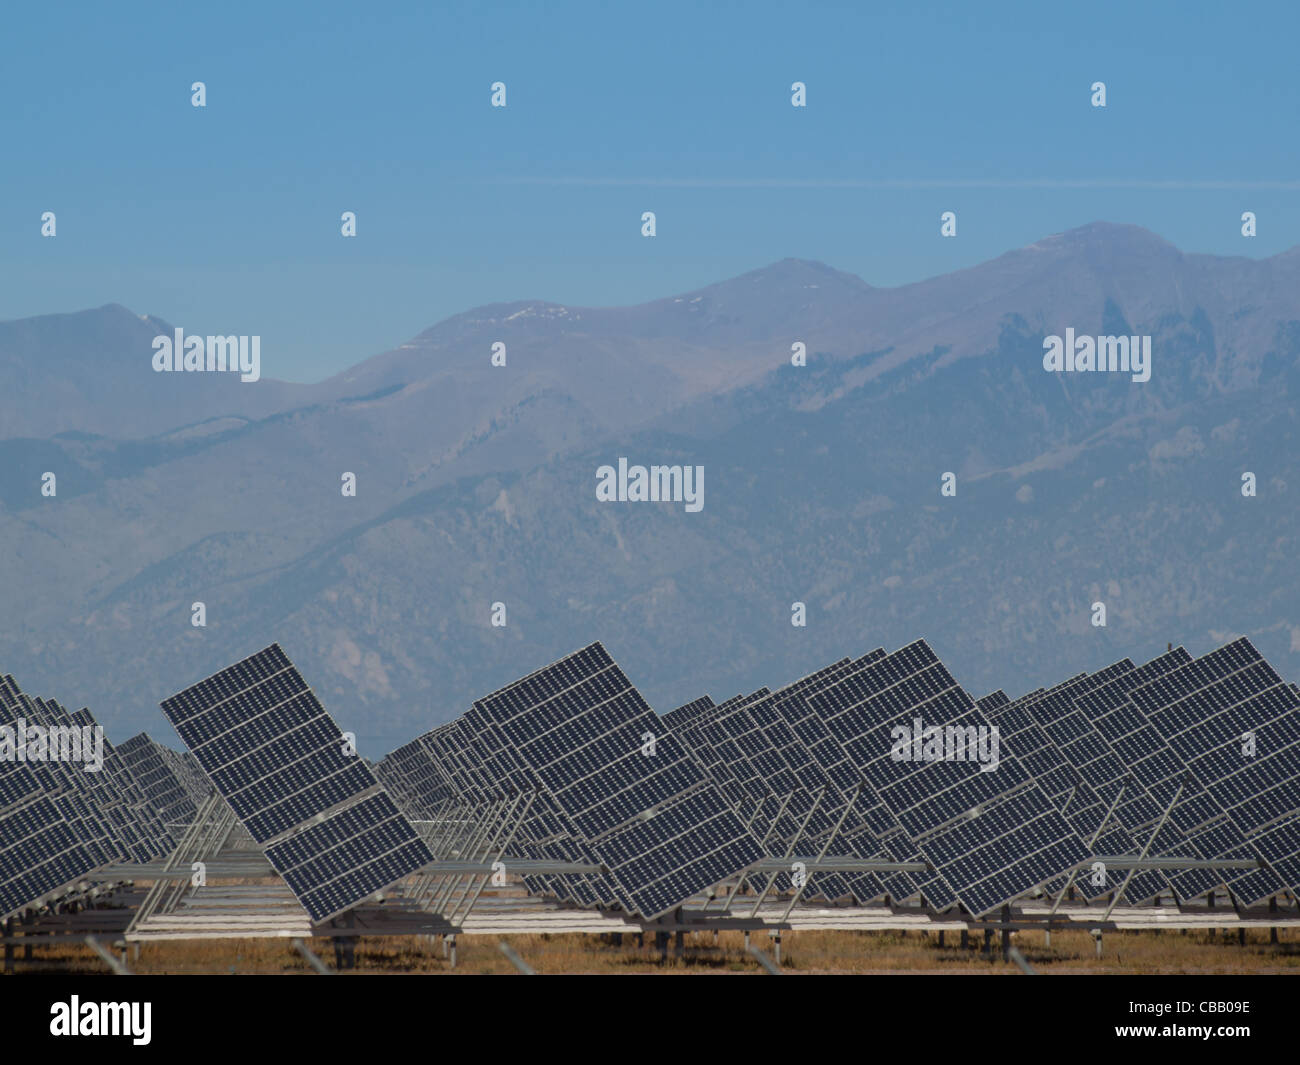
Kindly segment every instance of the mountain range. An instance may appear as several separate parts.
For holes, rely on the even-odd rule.
[[[0,666],[27,690],[93,709],[115,737],[144,728],[168,738],[157,701],[277,639],[365,753],[375,757],[521,675],[599,638],[660,713],[708,691],[716,699],[793,679],[835,658],[926,637],[973,696],[1001,686],[1011,695],[1174,642],[1197,654],[1244,633],[1279,667],[1300,674],[1296,528],[1300,527],[1300,248],[1263,260],[1186,254],[1142,228],[1100,223],[1056,235],[967,270],[888,290],[818,263],[790,259],[696,291],[627,308],[585,308],[527,300],[474,308],[320,383],[242,382],[233,374],[152,372],[150,343],[157,334],[222,332],[111,306],[0,323]],[[1070,328],[1080,335],[1151,335],[1152,378],[1043,371],[1043,338]],[[618,462],[704,466],[705,507],[597,502],[596,469]],[[790,625],[793,602],[806,604],[807,626]],[[205,603],[207,627],[191,626],[193,602]],[[1106,627],[1091,624],[1093,602],[1106,603]],[[940,495],[942,474],[956,474],[956,495]],[[274,351],[263,339],[263,374],[273,373]],[[44,473],[56,473],[57,495],[41,494]],[[340,492],[343,473],[356,474],[356,496]],[[806,345],[807,365],[791,365],[793,344]],[[496,602],[505,603],[507,625],[490,624]],[[1253,473],[1258,494],[1242,495],[1242,474]]]

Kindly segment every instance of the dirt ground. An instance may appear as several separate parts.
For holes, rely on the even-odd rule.
[[[1300,929],[1280,929],[1274,944],[1265,928],[1249,932],[1243,946],[1235,933],[1165,930],[1105,934],[1101,959],[1087,931],[1056,931],[1048,948],[1040,931],[1026,931],[1013,934],[1012,943],[1038,973],[1201,973],[1205,974],[1300,973]],[[781,945],[781,969],[784,974],[875,973],[1020,974],[1017,966],[1003,959],[996,941],[991,956],[982,952],[982,938],[972,933],[967,950],[959,947],[959,933],[948,932],[941,948],[933,932],[785,932]],[[508,937],[509,946],[537,973],[763,974],[763,965],[745,950],[741,932],[704,932],[685,935],[680,958],[671,940],[664,959],[648,934],[642,947],[633,935],[625,935],[622,946],[596,935],[524,935]],[[127,967],[139,974],[183,974],[311,973],[308,962],[287,939],[161,942],[128,948]],[[460,936],[454,969],[441,940],[407,936],[362,939],[355,949],[355,973],[511,974],[517,971],[500,947],[499,937]],[[18,952],[15,971],[106,972],[106,964],[85,946],[70,943],[35,947],[30,963]],[[338,963],[332,943],[313,939],[308,947],[332,970]],[[767,936],[753,936],[751,943],[771,959],[774,946]]]

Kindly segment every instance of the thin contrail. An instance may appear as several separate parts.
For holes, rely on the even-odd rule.
[[[1076,189],[1159,190],[1198,190],[1202,191],[1249,190],[1300,191],[1300,181],[1077,179],[906,179],[860,180],[771,178],[572,177],[522,176],[499,176],[486,179],[489,183],[499,184],[588,187],[655,187],[721,189],[997,189]]]

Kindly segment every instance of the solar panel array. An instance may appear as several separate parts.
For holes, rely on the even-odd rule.
[[[1300,883],[1300,843],[1296,823],[1300,816],[1300,791],[1296,780],[1300,754],[1300,701],[1295,687],[1284,681],[1244,637],[1132,689],[1125,704],[1152,728],[1185,771],[1183,789],[1169,821],[1204,858],[1256,858],[1267,866],[1231,877],[1225,886],[1248,906]],[[1202,894],[1223,882],[1222,877],[1191,869],[1173,878],[1174,886],[1185,896]]]
[[[1011,700],[1001,689],[973,700],[924,641],[839,660],[774,691],[765,687],[715,704],[707,694],[658,717],[599,642],[477,700],[466,713],[398,748],[373,767],[356,753],[277,644],[164,701],[162,709],[190,749],[179,755],[142,733],[116,747],[104,740],[100,773],[65,761],[0,759],[0,916],[62,893],[116,862],[145,862],[168,852],[215,787],[315,921],[327,920],[441,859],[532,859],[591,867],[565,873],[526,871],[524,886],[534,894],[653,920],[726,883],[832,901],[917,903],[984,916],[1017,899],[1046,892],[1139,904],[1164,895],[1189,901],[1226,887],[1245,906],[1300,891],[1300,696],[1243,637],[1196,659],[1179,647],[1138,666],[1128,659]],[[96,728],[92,715],[23,694],[11,677],[0,677],[0,726],[21,720],[45,730]],[[762,857],[802,860],[821,855],[923,865],[926,871],[816,871],[807,881],[753,872]],[[1124,858],[1252,862],[1252,869],[1127,870]],[[426,877],[419,876],[417,896],[442,913],[460,906],[449,889],[425,899]]]
[[[174,846],[176,839],[165,823],[162,815],[149,799],[129,769],[120,752],[103,736],[103,772],[92,776],[89,785],[92,801],[112,825],[130,860],[142,864],[168,853]],[[82,728],[101,728],[88,708],[83,708],[69,715],[73,724]]]
[[[830,852],[889,857],[897,861],[924,861],[934,869],[910,886],[906,874],[881,875],[878,884],[895,901],[919,898],[941,909],[956,902],[980,915],[1028,893],[1066,888],[1087,899],[1122,891],[1128,902],[1145,902],[1166,891],[1186,900],[1225,886],[1253,902],[1300,885],[1300,727],[1297,688],[1284,684],[1244,639],[1193,662],[1181,647],[1138,668],[1129,659],[1012,701],[1000,690],[972,702],[922,640],[889,656],[877,651],[847,669],[841,661],[806,679],[808,690],[773,702],[797,730],[800,747],[776,740],[764,751],[750,721],[765,701],[751,697],[715,707],[704,698],[673,712],[668,718],[740,812],[759,830],[766,810],[777,808],[786,822],[763,842],[785,840],[791,828],[783,812],[809,802],[811,779],[793,790],[774,757],[806,752],[839,788],[824,811],[834,819],[848,801],[843,790],[857,781],[856,806]],[[985,773],[971,760],[904,761],[890,757],[889,736],[920,719],[938,731],[977,736],[981,725],[998,726],[1000,749],[997,771]],[[1240,874],[1200,869],[1171,873],[1098,868],[1090,857],[1143,857],[1263,860],[1269,867]],[[869,900],[871,877],[822,876],[815,889],[830,900],[842,893],[861,903]],[[1260,751],[1254,763],[1233,752],[1247,731]],[[804,850],[815,850],[816,831],[804,834]]]
[[[1166,893],[1189,899],[1224,886],[1258,900],[1300,886],[1300,730],[1296,686],[1283,684],[1245,639],[1195,661],[1180,647],[1139,667],[1128,659],[1013,700],[1000,689],[973,701],[922,640],[889,655],[879,648],[854,661],[843,659],[774,692],[765,688],[718,703],[703,695],[661,718],[768,856],[826,854],[925,864],[929,873],[817,873],[802,891],[829,900],[923,902],[940,909],[958,905],[981,916],[1025,895],[1066,889],[1083,898],[1114,897],[1136,904]],[[405,793],[455,806],[467,782],[441,770],[472,751],[454,725],[433,731],[380,763]],[[970,739],[997,734],[996,770],[978,757],[895,758],[895,736],[919,725],[929,734]],[[1092,858],[1260,859],[1267,867],[1244,873],[1107,869]],[[519,749],[498,737],[477,760],[479,793],[508,778],[499,768]],[[566,841],[568,855],[593,853],[590,836],[556,809],[561,825],[548,841]],[[550,880],[529,882],[529,889],[592,905],[592,896]],[[1257,764],[1232,759],[1232,741],[1251,726],[1259,753]],[[516,763],[508,775],[515,786],[526,786],[530,776]],[[577,691],[587,676],[579,667],[569,679]],[[474,733],[481,743],[489,725],[479,720]],[[794,886],[784,873],[777,890]]]
[[[807,850],[817,850],[825,843],[831,856],[897,860],[880,840],[901,832],[869,789],[858,789],[861,782],[843,751],[816,718],[807,718],[802,697],[829,685],[852,670],[885,655],[878,649],[854,663],[844,658],[775,692],[762,691],[705,708],[678,727],[683,739],[772,854],[785,855],[799,839]],[[875,873],[813,875],[805,889],[809,897],[851,898],[861,903],[914,888],[907,874],[893,874],[889,886]],[[781,873],[774,886],[780,891],[793,886],[789,873]]]
[[[112,745],[106,739],[97,747],[97,725],[87,709],[71,714],[56,702],[26,695],[10,675],[0,677],[0,755],[0,911],[0,918],[75,889],[78,883],[98,870],[121,861],[145,862],[169,851],[174,843],[161,819]]]
[[[1127,658],[1098,673],[1078,676],[1049,690],[1039,690],[1017,700],[1003,702],[990,712],[1003,736],[1081,838],[1098,854],[1139,857],[1142,849],[1120,821],[1109,819],[1110,805],[1088,780],[1121,783],[1128,774],[1125,765],[1074,704],[1075,699],[1133,674],[1134,666]],[[1170,887],[1163,873],[1146,870],[1129,879],[1125,895],[1134,902],[1150,899]],[[1073,881],[1074,890],[1088,899],[1114,890],[1127,874],[1103,869],[1097,874]],[[1061,890],[1069,878],[1062,877],[1048,885],[1051,890]]]
[[[189,754],[179,754],[142,732],[123,742],[116,750],[149,802],[159,813],[165,825],[175,830],[191,823],[212,786],[202,779]]]
[[[1010,749],[997,750],[998,762],[983,762],[973,757],[932,759],[901,758],[893,745],[901,729],[939,729],[965,741],[990,725],[924,641],[918,641],[852,674],[808,700],[865,778],[935,872],[920,892],[942,906],[949,898],[962,903],[973,913],[982,914],[1047,882],[1053,874],[1086,858],[1088,851]]]
[[[504,789],[532,794],[529,818],[518,827],[515,849],[522,857],[600,864],[606,873],[527,878],[529,889],[581,905],[615,908],[649,919],[659,916],[763,856],[761,846],[675,735],[668,731],[601,644],[595,643],[478,701],[456,723],[436,729],[385,758],[379,770],[412,812],[429,817],[451,789],[460,800],[483,806]],[[443,769],[439,774],[420,768],[420,753]]]

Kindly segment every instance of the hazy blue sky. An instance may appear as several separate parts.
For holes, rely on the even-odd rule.
[[[1295,74],[1296,5],[1158,3],[918,5],[699,4],[275,5],[270,4],[6,6],[0,80],[0,319],[120,303],[198,332],[261,334],[264,375],[312,381],[398,343],[448,315],[488,301],[537,298],[587,305],[635,303],[723,279],[789,255],[821,260],[878,285],[896,285],[969,265],[1075,225],[1100,220],[1143,224],[1186,250],[1265,256],[1300,243],[1300,83]],[[958,211],[959,237],[939,238],[939,213]],[[489,85],[500,79],[509,89],[506,110],[489,107]],[[1258,212],[1260,236],[1240,237],[1239,214]],[[342,211],[358,212],[358,238],[338,235]],[[808,108],[790,107],[792,81],[808,83]],[[1089,106],[1092,81],[1107,82],[1108,108]],[[658,237],[640,237],[641,211],[657,212]],[[57,212],[58,237],[40,237],[40,214]],[[207,109],[190,107],[190,84],[207,83]]]

